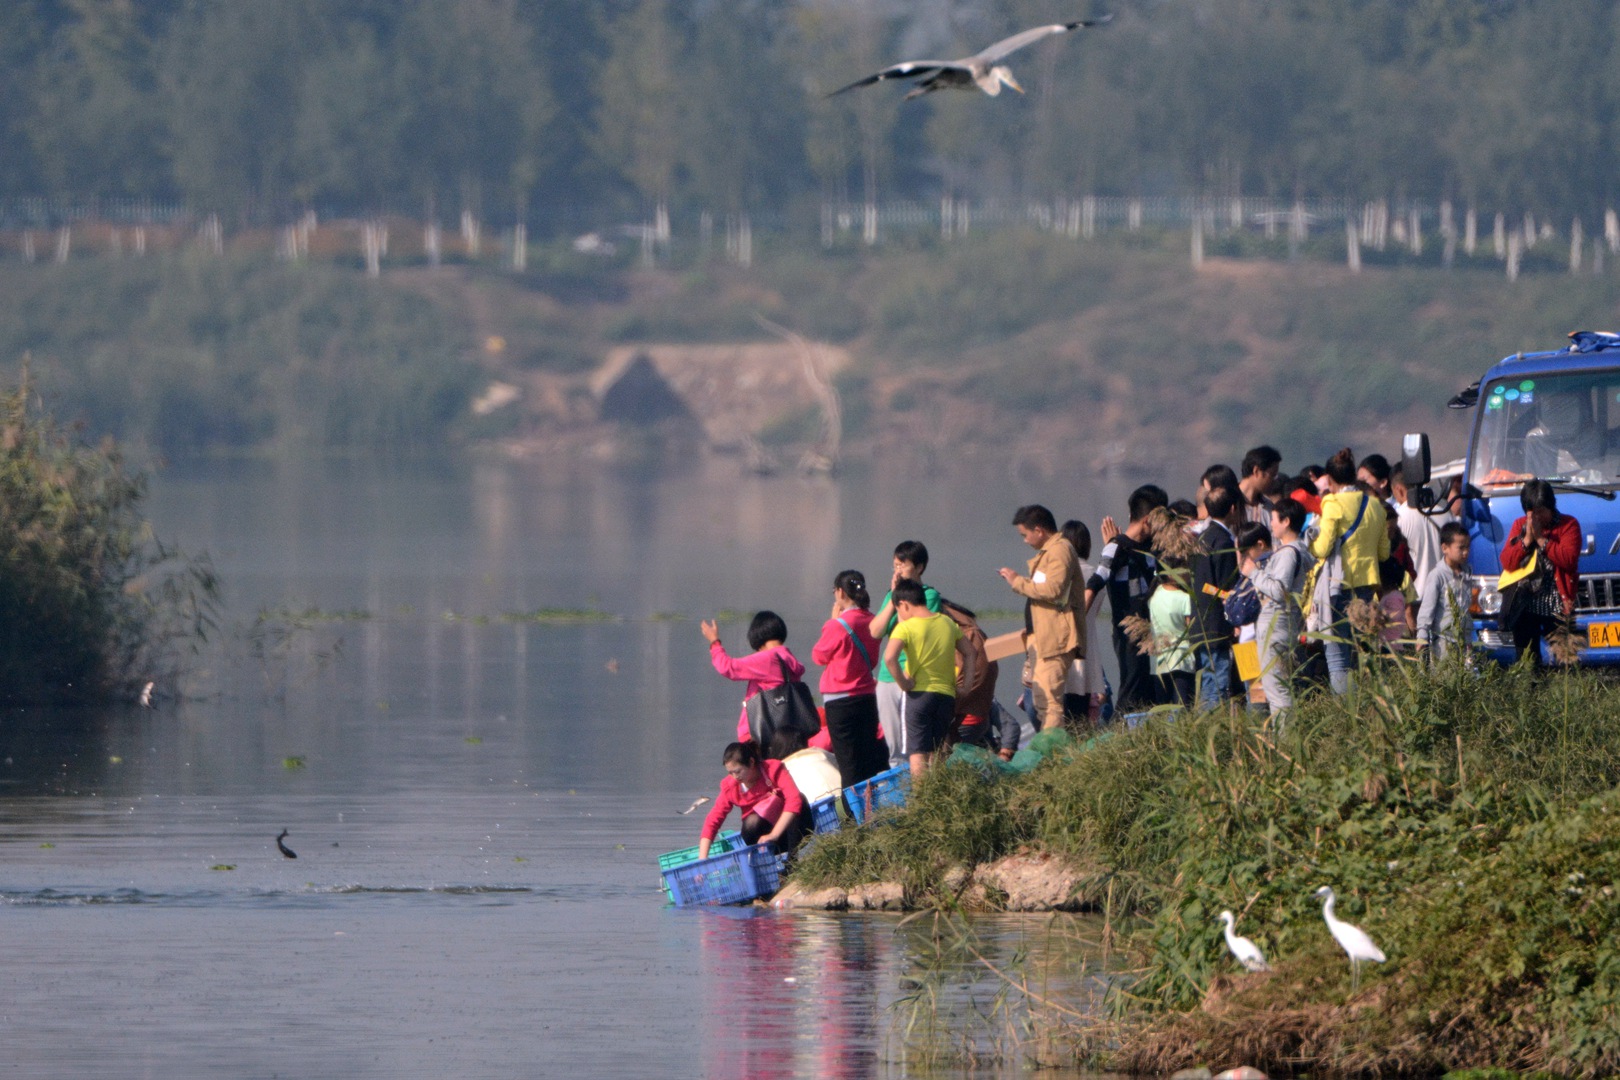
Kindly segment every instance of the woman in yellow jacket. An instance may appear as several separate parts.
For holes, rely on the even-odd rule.
[[[1390,557],[1390,543],[1382,501],[1363,492],[1356,484],[1356,463],[1352,451],[1346,447],[1334,455],[1325,466],[1331,489],[1322,499],[1319,530],[1310,550],[1322,566],[1318,577],[1326,578],[1332,622],[1324,648],[1331,686],[1338,695],[1348,691],[1356,659],[1347,613],[1348,605],[1355,599],[1373,602],[1379,580],[1379,563]]]

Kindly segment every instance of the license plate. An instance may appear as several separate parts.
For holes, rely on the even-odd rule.
[[[1588,628],[1589,642],[1590,647],[1599,648],[1620,647],[1620,622],[1591,623]]]

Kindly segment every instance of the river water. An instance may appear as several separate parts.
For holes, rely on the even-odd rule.
[[[657,478],[486,462],[402,465],[311,461],[177,465],[155,475],[147,510],[160,537],[211,555],[225,588],[223,623],[180,685],[159,684],[155,705],[77,713],[11,712],[0,732],[0,935],[5,957],[0,1023],[7,1075],[260,1076],[910,1076],[927,1063],[919,1048],[969,1039],[980,1051],[1011,1048],[993,1024],[973,1022],[1002,987],[980,968],[935,959],[930,923],[883,915],[786,914],[762,909],[678,910],[662,905],[655,856],[696,842],[701,815],[676,813],[717,786],[740,695],[709,668],[696,618],[724,612],[723,638],[739,646],[747,613],[764,606],[781,611],[801,655],[826,617],[832,577],[847,566],[883,581],[894,542],[922,538],[934,553],[928,579],[952,599],[991,610],[990,632],[1014,627],[1014,599],[994,573],[1027,557],[1008,521],[1017,504],[1038,500],[1092,523],[1122,508],[1122,490],[1100,484],[1028,485],[1011,476],[742,480],[728,462]],[[1083,920],[1003,917],[976,921],[977,945],[1005,963],[1031,965],[1062,994],[1084,994],[1075,969]],[[907,1029],[909,998],[946,972],[938,1030]],[[998,1070],[1019,1073],[1023,1056],[1014,1049]],[[296,861],[275,849],[282,828]]]

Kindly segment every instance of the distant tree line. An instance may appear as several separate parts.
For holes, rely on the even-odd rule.
[[[1198,193],[1414,199],[1596,218],[1615,200],[1620,147],[1620,8],[1605,0],[484,0],[9,0],[0,6],[0,200],[161,198],[243,222],[287,220],[307,206],[353,213],[400,212],[451,218],[463,210],[541,230],[650,214],[661,203],[681,212],[795,213],[825,201]],[[938,94],[906,104],[895,86],[876,86],[826,101],[824,93],[897,59],[970,53],[1017,28],[1110,10],[1118,16],[1108,28],[1034,47],[1011,61],[1029,95]]]

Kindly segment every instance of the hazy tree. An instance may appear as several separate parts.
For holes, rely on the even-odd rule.
[[[227,0],[188,0],[174,22],[163,61],[163,77],[174,174],[183,192],[199,206],[243,211],[256,202],[272,207],[292,194],[297,181],[292,156],[304,62],[312,43],[331,40],[318,0],[259,0],[248,5]]]
[[[42,183],[53,193],[67,195],[163,194],[169,187],[167,163],[161,152],[161,112],[155,97],[150,43],[131,0],[65,0],[73,17],[56,32],[39,71],[34,100],[40,117],[28,128]]]
[[[597,100],[600,71],[611,44],[606,28],[630,0],[598,0],[589,4],[574,0],[518,0],[517,16],[530,28],[536,59],[554,105],[553,115],[546,127],[548,151],[535,192],[541,216],[565,203],[569,208],[613,190],[616,179],[595,146]]]
[[[791,55],[796,69],[802,72],[807,114],[804,149],[807,162],[824,192],[845,199],[852,170],[859,164],[862,196],[875,202],[881,186],[889,181],[895,148],[893,130],[902,118],[901,97],[892,86],[827,98],[827,94],[893,61],[889,24],[868,6],[846,4],[804,8],[797,17]]]
[[[605,162],[635,188],[646,201],[662,203],[671,195],[680,154],[682,93],[676,70],[682,51],[677,28],[671,24],[668,0],[643,0],[609,27],[611,47],[599,71],[595,145]]]
[[[50,43],[59,26],[67,21],[69,13],[58,0],[11,0],[0,5],[0,192],[19,194],[38,192],[40,182],[31,130],[39,121],[39,69],[48,54]]]
[[[304,203],[320,199],[378,210],[408,189],[409,177],[406,167],[401,118],[405,110],[391,65],[378,44],[375,30],[363,23],[353,23],[306,64],[297,104],[294,158],[294,194]]]
[[[785,75],[780,53],[780,12],[760,0],[728,0],[723,4],[708,5],[697,25],[682,86],[686,98],[681,141],[684,169],[691,182],[691,196],[701,203],[729,212],[757,208],[807,188],[803,153],[803,100],[795,81]]]
[[[402,105],[403,154],[413,193],[429,202],[456,194],[464,206],[481,209],[487,196],[494,205],[524,210],[553,149],[547,138],[556,109],[538,65],[529,27],[517,18],[514,0],[413,0],[397,40],[399,95]]]

